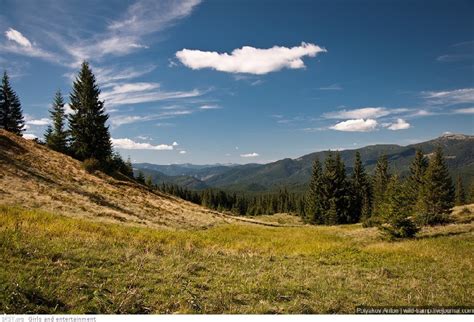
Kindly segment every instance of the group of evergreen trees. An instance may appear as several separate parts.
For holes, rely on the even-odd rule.
[[[281,189],[277,192],[273,193],[268,193],[250,196],[233,192],[232,193],[217,189],[207,189],[200,191],[195,191],[173,184],[163,183],[157,186],[151,184],[151,177],[145,179],[144,175],[139,172],[137,176],[137,181],[146,184],[152,188],[155,188],[165,193],[171,194],[186,200],[215,210],[232,212],[237,215],[269,215],[277,213],[288,213],[299,214],[304,211],[304,200],[303,195],[296,193],[290,193],[285,189]]]
[[[70,106],[72,113],[68,116],[65,111],[65,101],[60,91],[56,93],[50,110],[51,124],[47,127],[44,137],[45,144],[52,149],[62,153],[68,154],[77,159],[82,161],[89,160],[89,164],[97,163],[100,169],[110,172],[118,171],[128,176],[133,177],[131,162],[124,162],[118,153],[113,152],[109,129],[106,124],[108,117],[104,108],[104,102],[99,99],[100,91],[93,73],[88,63],[83,61],[81,69],[73,84],[72,91],[70,95]],[[24,120],[19,99],[11,87],[8,76],[5,70],[0,89],[0,128],[21,135],[24,129]]]
[[[324,170],[318,158],[313,163],[312,174],[308,192],[306,198],[306,206],[304,210],[304,217],[307,222],[318,224],[337,224],[358,222],[360,218],[368,216],[371,206],[370,191],[370,185],[361,160],[360,155],[357,151],[355,161],[354,170],[351,176],[347,178],[345,167],[339,153],[334,154],[330,152],[327,157],[324,164]]]
[[[7,72],[5,71],[3,75],[2,80],[0,86],[0,128],[16,134],[21,136],[24,129],[24,118],[22,112],[21,104],[19,99],[17,95],[11,86]]]
[[[377,162],[373,176],[369,177],[366,173],[361,160],[360,154],[356,153],[353,171],[350,177],[346,176],[345,166],[338,153],[330,153],[325,160],[324,170],[318,160],[314,160],[311,180],[306,198],[306,204],[304,218],[309,222],[319,224],[341,224],[361,221],[368,225],[376,225],[396,237],[406,237],[413,236],[420,225],[432,225],[445,222],[450,211],[454,205],[455,197],[455,190],[443,156],[442,148],[438,147],[429,160],[418,150],[410,167],[410,174],[404,181],[397,175],[390,174],[387,156],[382,155]],[[462,205],[465,201],[465,194],[459,177],[456,192],[456,202]]]

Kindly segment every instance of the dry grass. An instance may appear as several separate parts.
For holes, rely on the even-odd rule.
[[[45,147],[2,130],[0,130],[0,203],[6,205],[18,205],[32,209],[42,209],[77,217],[84,217],[102,221],[115,222],[164,228],[205,228],[224,223],[234,221],[231,217],[226,217],[221,214],[171,196],[157,192],[152,192],[145,187],[129,181],[115,179],[99,172],[94,175],[87,173],[81,166],[80,162],[64,155],[50,150]]]
[[[353,312],[356,305],[474,305],[474,257],[473,253],[474,237],[471,224],[458,224],[456,233],[446,233],[450,226],[432,228],[420,238],[392,243],[381,240],[375,230],[363,228],[359,225],[324,227],[268,227],[244,224],[221,225],[205,230],[170,231],[136,227],[71,218],[38,211],[25,211],[18,208],[0,207],[0,255],[4,263],[0,267],[0,313],[50,313],[54,312],[87,313],[330,313]]]

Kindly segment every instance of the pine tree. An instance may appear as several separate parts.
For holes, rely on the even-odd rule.
[[[143,184],[145,183],[145,178],[144,174],[140,169],[140,172],[139,170],[136,178],[136,181]]]
[[[466,194],[464,188],[463,182],[461,176],[457,176],[455,194],[455,205],[459,206],[462,205],[466,204]]]
[[[131,160],[129,155],[125,164],[124,174],[129,177],[132,178],[133,178],[133,168]]]
[[[359,152],[357,151],[355,155],[355,160],[353,172],[351,178],[351,193],[350,222],[358,222],[360,218],[365,218],[370,216],[370,186],[368,178],[362,163],[361,157]]]
[[[67,151],[67,138],[68,134],[65,128],[65,123],[66,119],[64,106],[65,106],[64,100],[60,91],[58,90],[56,93],[51,110],[49,111],[52,121],[52,125],[48,126],[46,131],[45,136],[46,145],[50,147],[50,148],[59,152],[66,153]]]
[[[338,224],[347,222],[348,216],[349,197],[347,192],[347,186],[344,163],[342,162],[339,152],[334,156],[332,152],[330,152],[325,161],[325,165],[323,173],[321,206],[323,210],[323,222],[326,224]]]
[[[146,179],[145,183],[148,187],[152,187],[153,183],[153,181],[151,175],[148,175]]]
[[[384,216],[384,205],[386,202],[386,189],[390,179],[389,170],[388,160],[386,155],[382,155],[377,162],[373,179],[373,216]]]
[[[90,68],[88,62],[83,62],[81,70],[73,84],[73,90],[70,96],[70,106],[73,111],[69,118],[69,126],[71,138],[71,150],[78,159],[83,160],[89,158],[94,158],[103,163],[107,161],[111,156],[112,152],[109,130],[106,124],[108,116],[105,112],[103,101],[99,101],[100,90],[97,85],[95,77]]]
[[[17,95],[12,88],[10,84],[8,75],[5,70],[0,87],[0,128],[1,128],[21,136],[24,129],[24,120],[20,101]]]
[[[417,149],[413,161],[410,166],[410,175],[407,180],[406,188],[407,188],[405,192],[410,203],[409,213],[413,213],[414,209],[424,184],[424,177],[426,170],[428,166],[428,162],[426,158],[423,154],[421,150]]]
[[[446,221],[449,213],[454,205],[454,201],[455,193],[453,184],[445,162],[442,149],[439,146],[435,151],[430,161],[424,177],[424,183],[417,206],[417,219],[421,225],[432,225],[441,223]]]
[[[309,189],[306,196],[305,217],[307,221],[314,223],[322,223],[322,207],[321,203],[322,195],[322,183],[323,185],[322,176],[322,169],[321,164],[317,158],[313,161],[312,174]]]
[[[419,229],[415,224],[409,215],[410,205],[411,200],[405,192],[407,184],[400,182],[399,177],[395,175],[390,178],[387,188],[386,199],[384,206],[386,210],[380,219],[382,223],[379,227],[381,230],[391,238],[406,238],[413,237]]]

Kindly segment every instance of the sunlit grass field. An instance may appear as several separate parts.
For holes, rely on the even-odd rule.
[[[425,230],[418,239],[396,242],[382,241],[375,229],[365,229],[358,225],[331,227],[267,227],[243,223],[223,225],[205,230],[169,231],[96,222],[37,211],[30,211],[12,207],[0,207],[0,313],[7,313],[297,313],[353,313],[356,305],[474,305],[474,238],[472,222]]]

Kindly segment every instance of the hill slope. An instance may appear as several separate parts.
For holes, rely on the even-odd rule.
[[[233,220],[219,213],[162,193],[151,191],[145,187],[130,181],[116,179],[99,172],[92,174],[87,173],[81,166],[80,162],[69,157],[51,150],[34,142],[26,140],[0,129],[0,204],[7,205],[20,205],[27,208],[39,208],[72,216],[92,218],[96,220],[114,221],[158,227],[181,228],[204,228]]]

